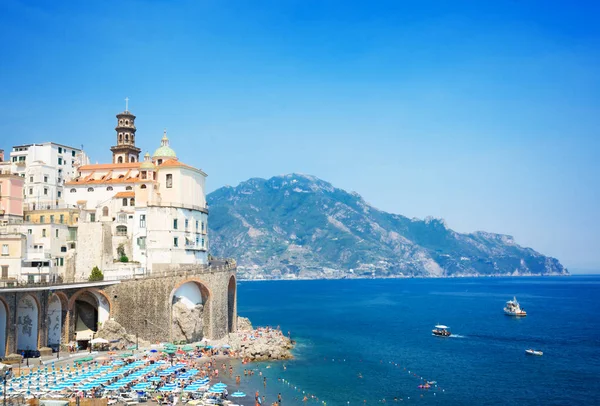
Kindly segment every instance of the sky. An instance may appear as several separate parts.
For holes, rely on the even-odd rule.
[[[314,175],[346,190],[357,192],[378,209],[419,218],[430,216],[444,218],[449,227],[461,232],[480,230],[513,235],[518,243],[559,259],[567,268],[584,270],[600,269],[600,33],[599,2],[537,1],[342,1],[110,0],[63,2],[3,0],[0,4],[0,146],[6,150],[17,144],[51,141],[84,148],[94,162],[110,162],[110,146],[116,144],[115,115],[125,109],[125,96],[136,118],[136,143],[145,152],[158,148],[165,127],[180,160],[208,172],[207,192],[255,177],[265,178],[294,172]]]

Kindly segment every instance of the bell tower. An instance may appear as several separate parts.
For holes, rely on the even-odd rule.
[[[126,98],[126,107],[125,111],[116,115],[117,121],[116,131],[117,141],[117,145],[110,147],[113,154],[113,163],[123,163],[138,162],[141,150],[135,146],[135,131],[136,133],[135,120],[136,116],[128,111],[128,98]]]

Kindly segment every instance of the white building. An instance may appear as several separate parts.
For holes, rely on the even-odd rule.
[[[67,224],[43,224],[23,223],[0,226],[0,245],[2,250],[0,258],[1,278],[5,284],[17,282],[22,283],[56,282],[60,276],[64,278],[68,252],[67,241],[69,237],[69,230]]]
[[[89,163],[89,159],[81,149],[54,143],[49,142],[41,144],[31,144],[14,146],[10,154],[11,172],[20,175],[25,179],[24,192],[24,205],[25,209],[43,208],[48,209],[60,206],[64,197],[64,183],[70,180],[76,175],[78,167]]]
[[[134,115],[127,111],[117,115],[117,145],[111,148],[113,152],[113,163],[80,166],[76,178],[66,183],[65,198],[66,205],[77,205],[81,210],[78,227],[76,267],[77,277],[86,277],[94,266],[98,266],[105,274],[105,278],[121,277],[150,272],[154,264],[206,264],[208,247],[207,228],[208,213],[205,196],[205,181],[206,175],[203,171],[179,162],[175,152],[170,146],[165,132],[160,146],[152,156],[146,154],[142,163],[138,161],[139,151],[135,146]]]

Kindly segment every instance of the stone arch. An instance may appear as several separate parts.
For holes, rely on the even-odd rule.
[[[9,332],[9,321],[10,319],[9,308],[7,304],[4,299],[0,298],[0,358],[6,356],[7,348],[7,340]]]
[[[237,329],[237,320],[236,313],[237,297],[236,293],[237,289],[236,279],[233,274],[229,279],[227,294],[227,305],[228,333],[235,332]]]
[[[201,340],[205,336],[212,337],[212,308],[211,303],[212,295],[207,283],[197,278],[191,278],[182,281],[176,285],[172,291],[169,299],[170,309],[170,337],[171,341],[183,341],[192,342]],[[197,322],[200,318],[201,322]]]
[[[68,332],[69,338],[77,340],[84,346],[89,342],[90,338],[98,329],[100,325],[109,319],[112,304],[108,296],[102,291],[92,288],[86,288],[77,291],[68,301],[68,311],[70,323],[68,327]]]
[[[109,214],[109,208],[106,206],[104,206],[102,210],[102,215],[103,217],[107,217]]]
[[[17,319],[16,344],[17,351],[32,350],[36,350],[38,347],[39,319],[40,308],[39,303],[36,297],[30,294],[27,294],[22,296],[18,302],[16,312]]]
[[[120,156],[118,158],[118,163],[123,163],[123,158],[124,157]]]

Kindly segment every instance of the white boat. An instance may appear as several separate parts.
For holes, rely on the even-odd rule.
[[[526,316],[527,314],[524,309],[521,308],[515,296],[513,299],[506,302],[506,307],[505,305],[504,310],[505,314],[509,316],[522,317]]]
[[[543,352],[538,350],[528,349],[524,352],[526,352],[526,354],[531,355],[542,356],[543,354]]]
[[[451,332],[449,331],[449,327],[444,325],[436,325],[434,329],[432,330],[432,334],[436,336],[447,337],[451,335]]]

